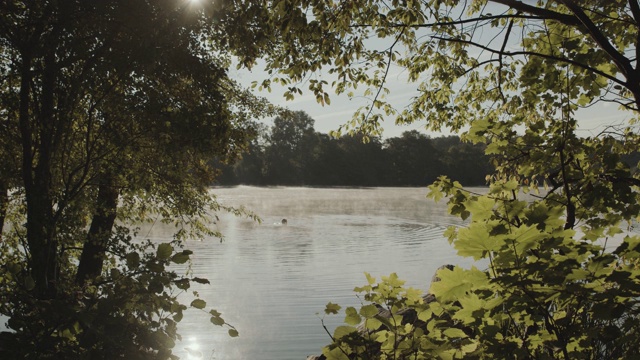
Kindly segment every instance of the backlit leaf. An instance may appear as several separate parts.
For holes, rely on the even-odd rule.
[[[334,335],[333,335],[335,339],[339,339],[352,333],[357,331],[356,327],[350,326],[339,326],[335,328]]]
[[[350,325],[358,325],[361,321],[362,320],[356,309],[353,307],[349,307],[344,311],[346,312],[345,323],[349,324]]]

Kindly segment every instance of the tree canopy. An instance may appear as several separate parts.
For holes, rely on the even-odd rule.
[[[241,88],[226,74],[233,54],[249,59],[257,55],[252,45],[233,39],[247,35],[233,10],[169,0],[92,2],[78,1],[7,1],[0,4],[0,41],[2,88],[0,111],[2,115],[0,197],[1,218],[4,229],[1,247],[0,313],[8,317],[9,332],[3,332],[0,344],[3,358],[169,358],[177,336],[176,326],[187,306],[176,299],[178,294],[188,290],[191,282],[208,282],[176,270],[175,266],[187,262],[192,252],[182,249],[182,239],[214,233],[210,212],[223,209],[206,190],[216,174],[206,163],[214,156],[224,162],[235,158],[248,144],[255,131],[248,120],[275,113],[275,108]],[[135,239],[136,226],[151,219],[176,224],[175,241],[159,244]],[[227,324],[214,309],[208,313],[215,325]],[[195,298],[190,307],[205,311],[206,301]],[[231,336],[238,333],[228,324]]]
[[[282,6],[302,7],[300,13],[310,31],[296,36],[296,47],[273,48],[267,66],[274,78],[255,85],[267,88],[274,81],[289,87],[289,95],[295,95],[305,83],[321,102],[327,103],[331,87],[338,93],[363,94],[371,99],[342,130],[378,135],[382,118],[394,118],[397,123],[423,122],[426,128],[436,130],[446,128],[460,132],[464,140],[484,144],[496,168],[487,194],[468,193],[459,183],[444,177],[431,186],[430,198],[448,200],[450,213],[471,221],[467,227],[449,229],[445,235],[461,255],[488,262],[485,269],[442,268],[430,290],[434,301],[426,302],[393,275],[378,282],[373,279],[356,291],[366,294],[362,309],[346,308],[346,326],[337,328],[323,354],[329,359],[368,358],[506,358],[528,359],[613,358],[637,358],[637,349],[626,344],[638,343],[638,234],[634,229],[640,217],[637,167],[621,161],[638,148],[639,74],[640,5],[634,0],[580,2],[572,0],[525,2],[513,0],[453,0],[393,1],[284,1]],[[578,136],[580,110],[599,102],[610,102],[628,111],[629,122],[606,127],[598,135]],[[396,109],[387,100],[386,79],[392,65],[403,69],[417,89],[407,108]],[[320,68],[330,75],[328,81],[316,80],[315,74]],[[380,308],[395,315],[385,322],[378,317]],[[415,317],[404,316],[403,307],[413,308]],[[327,312],[337,311],[330,303]],[[360,331],[354,326],[364,320]]]
[[[360,95],[359,88],[372,100],[369,105],[359,110],[347,129],[360,127],[374,134],[379,131],[378,121],[384,116],[396,115],[396,122],[405,123],[424,119],[427,127],[437,129],[447,126],[457,130],[475,120],[513,118],[515,114],[529,112],[554,113],[564,107],[574,109],[599,101],[615,102],[631,110],[637,110],[635,71],[635,17],[638,12],[634,1],[588,2],[584,4],[574,1],[547,1],[529,4],[514,0],[436,1],[393,1],[389,3],[374,0],[325,2],[292,0],[278,2],[279,8],[303,7],[298,11],[289,12],[310,31],[288,34],[297,47],[275,47],[268,58],[267,69],[274,76],[257,85],[268,87],[273,83],[280,83],[290,87],[288,94],[292,96],[301,91],[304,83],[324,103],[328,88],[333,86],[337,93]],[[383,87],[391,64],[406,69],[409,81],[417,84],[417,91],[408,109],[395,109],[383,99],[388,90]],[[332,75],[331,82],[316,80],[312,76],[319,68]]]

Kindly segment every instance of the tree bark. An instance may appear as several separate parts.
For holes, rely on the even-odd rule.
[[[22,171],[27,209],[26,237],[29,248],[31,275],[35,283],[35,293],[37,297],[45,299],[55,298],[57,293],[58,263],[58,249],[52,192],[52,162],[54,151],[53,137],[56,124],[55,96],[57,67],[54,43],[50,44],[44,57],[40,93],[36,95],[31,85],[33,78],[32,66],[34,61],[31,52],[33,44],[27,44],[22,52],[19,123],[21,134],[23,165]],[[40,109],[33,109],[32,98],[36,98],[39,94]]]
[[[76,283],[81,286],[88,280],[93,279],[101,274],[105,258],[105,254],[115,221],[119,193],[110,176],[106,176],[104,181],[99,187],[96,202],[96,210],[93,216],[87,238],[84,244],[76,277]]]
[[[9,189],[5,180],[0,180],[0,243],[3,238],[3,231],[7,212],[8,208],[8,201],[9,203],[8,193]]]

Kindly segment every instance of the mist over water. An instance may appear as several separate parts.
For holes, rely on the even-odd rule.
[[[378,279],[395,271],[410,286],[426,290],[435,271],[439,266],[449,263],[469,266],[472,261],[455,256],[455,251],[442,235],[448,226],[463,224],[459,219],[446,215],[446,202],[435,203],[426,197],[427,188],[371,188],[361,189],[293,188],[261,188],[240,186],[233,188],[217,188],[213,190],[222,204],[236,206],[243,205],[258,214],[263,220],[262,224],[228,214],[219,214],[218,225],[225,237],[222,243],[216,238],[188,242],[185,247],[194,251],[192,268],[194,276],[208,278],[212,284],[193,287],[207,303],[207,309],[214,308],[222,313],[223,318],[240,332],[239,338],[229,338],[226,329],[213,326],[206,314],[193,309],[186,312],[178,328],[184,339],[176,345],[176,353],[184,359],[194,359],[201,354],[203,359],[247,359],[304,360],[307,355],[317,354],[331,340],[321,325],[321,317],[330,331],[343,322],[344,315],[324,315],[324,307],[330,301],[344,306],[358,306],[360,302],[352,288],[366,284],[365,271]],[[152,240],[165,241],[171,238],[174,228],[156,225],[140,232]],[[281,219],[287,219],[287,225],[281,225]],[[192,356],[184,349],[190,348]]]

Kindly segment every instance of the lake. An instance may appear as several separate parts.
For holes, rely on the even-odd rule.
[[[468,266],[472,260],[457,257],[454,250],[442,235],[447,226],[463,224],[460,219],[446,215],[446,202],[435,203],[426,197],[427,188],[264,188],[242,186],[231,188],[217,188],[212,190],[224,205],[243,205],[257,213],[263,220],[261,224],[228,214],[220,214],[219,228],[225,236],[223,243],[214,238],[188,242],[185,247],[194,251],[192,270],[195,276],[208,278],[212,283],[194,288],[207,303],[207,309],[214,308],[222,313],[223,318],[238,329],[240,337],[230,339],[226,329],[211,325],[208,315],[190,309],[178,327],[184,339],[176,345],[175,352],[184,359],[194,359],[201,354],[203,359],[217,359],[304,360],[309,355],[321,353],[321,348],[331,341],[320,323],[322,318],[330,331],[343,322],[344,315],[324,315],[324,307],[330,301],[344,306],[358,306],[360,302],[352,288],[366,284],[365,271],[378,279],[395,271],[410,286],[426,290],[436,269],[442,265],[450,263]],[[155,225],[150,229],[143,229],[142,234],[155,241],[169,241],[173,228]],[[289,221],[286,226],[279,224],[284,217]],[[190,356],[184,348],[193,350]]]

